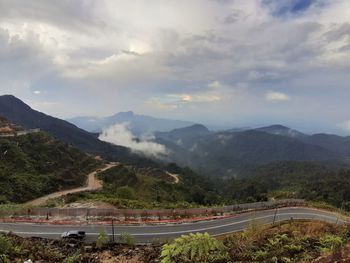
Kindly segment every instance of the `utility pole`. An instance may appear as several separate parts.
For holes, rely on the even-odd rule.
[[[337,213],[337,219],[335,224],[337,225],[339,221],[339,216],[340,218],[342,211],[343,213],[343,209],[344,201],[342,201],[341,208],[340,209],[340,213]]]
[[[114,244],[115,240],[114,227],[114,220],[112,217],[112,241]]]
[[[278,210],[278,208],[277,206],[274,214],[273,222],[273,226],[275,223]]]

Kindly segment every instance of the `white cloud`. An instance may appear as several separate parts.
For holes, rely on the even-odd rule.
[[[280,92],[268,91],[270,92],[267,92],[265,96],[266,100],[271,101],[286,101],[290,100],[289,96],[287,94]]]
[[[168,98],[174,99],[175,102],[184,103],[208,103],[217,102],[221,100],[220,96],[215,94],[205,93],[206,92],[202,93],[184,94],[170,94],[169,93]]]
[[[209,88],[218,89],[223,86],[221,84],[219,81],[215,81],[208,84],[208,86]]]
[[[33,93],[37,95],[41,94],[41,91],[37,90],[33,91]]]
[[[128,123],[124,123],[120,124],[117,124],[113,126],[104,129],[99,138],[100,140],[108,142],[113,144],[127,147],[136,152],[142,153],[148,156],[158,158],[164,157],[167,153],[166,149],[164,146],[148,140],[149,139],[138,139],[136,140],[131,132],[128,128]]]

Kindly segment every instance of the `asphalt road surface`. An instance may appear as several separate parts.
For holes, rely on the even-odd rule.
[[[119,225],[114,225],[115,241],[118,241],[121,233],[129,233],[136,239],[137,243],[148,243],[160,241],[165,241],[186,234],[198,232],[206,232],[212,235],[220,235],[240,231],[246,228],[254,220],[260,224],[266,224],[274,222],[279,222],[292,219],[294,220],[303,219],[318,220],[340,224],[348,223],[343,219],[339,218],[338,214],[326,211],[303,207],[295,208],[282,208],[277,210],[269,210],[247,213],[228,218],[194,223],[163,225],[139,225],[135,226]],[[64,225],[34,224],[21,223],[0,223],[0,231],[9,232],[25,237],[41,237],[55,239],[59,239],[62,233],[69,230],[81,230],[87,233],[86,242],[91,242],[96,240],[101,230],[104,229],[112,241],[112,225],[80,225],[82,226]]]

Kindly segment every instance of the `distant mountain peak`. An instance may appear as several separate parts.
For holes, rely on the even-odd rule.
[[[155,134],[156,138],[160,139],[169,140],[179,145],[185,146],[185,145],[189,146],[193,146],[193,144],[196,139],[206,135],[210,134],[210,132],[207,127],[201,124],[196,124],[182,128],[175,129],[169,132],[156,132]]]
[[[193,135],[204,134],[210,133],[209,129],[205,126],[201,124],[193,124],[193,125],[182,128],[175,129],[169,132],[169,134],[189,134]]]
[[[133,115],[135,115],[133,111],[127,111],[123,112],[120,112],[112,116],[115,116],[113,117],[119,116],[117,117],[131,118],[135,116]]]
[[[288,127],[280,124],[274,124],[266,127],[262,127],[264,128],[267,129],[279,129],[284,130],[288,130],[292,129]]]
[[[9,94],[5,94],[7,95],[1,95],[0,98],[2,100],[15,101],[20,103],[25,104],[23,101],[13,95]]]
[[[188,127],[182,128],[185,129],[189,129],[199,131],[206,132],[204,133],[209,133],[209,129],[205,126],[201,124],[195,124],[193,125]]]
[[[20,99],[12,95],[3,95],[1,96],[0,97],[0,104],[7,108],[7,110],[12,111],[14,111],[19,108],[27,110],[30,110],[31,108],[30,106],[26,104]]]
[[[7,94],[5,95],[1,95],[0,98],[2,101],[7,101],[5,100],[10,101],[10,100],[13,101],[20,102],[24,104],[25,103],[18,98],[13,95]]]
[[[271,134],[285,136],[293,138],[301,138],[307,136],[307,135],[301,132],[290,128],[279,124],[276,124],[272,125],[255,129],[255,130],[268,133]]]
[[[0,97],[7,98],[13,98],[18,99],[18,98],[11,94],[3,94],[5,95],[1,95]]]
[[[138,136],[148,135],[153,133],[157,131],[170,131],[177,128],[187,127],[193,124],[192,122],[160,118],[134,113],[133,111],[127,111],[125,112],[120,112],[111,116],[105,117],[94,118],[93,117],[94,121],[89,121],[93,118],[89,117],[77,117],[68,119],[68,121],[89,132],[101,132],[105,128],[117,124],[125,123],[129,123],[129,128],[133,134],[133,135]]]

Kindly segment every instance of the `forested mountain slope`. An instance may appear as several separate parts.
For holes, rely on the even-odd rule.
[[[13,123],[20,125],[26,128],[39,128],[63,142],[72,144],[81,150],[91,153],[100,155],[104,158],[110,160],[136,164],[142,166],[143,164],[147,165],[154,165],[154,163],[150,160],[133,153],[128,148],[120,146],[113,145],[99,140],[94,136],[88,132],[83,130],[68,122],[45,114],[34,110],[17,98],[11,95],[0,96],[0,115],[6,118]]]
[[[97,168],[101,163],[92,156],[82,152],[73,146],[61,142],[43,132],[39,132],[22,136],[4,138],[0,138],[0,203],[15,202],[24,202],[43,195],[62,189],[76,187],[84,184],[88,173]]]

